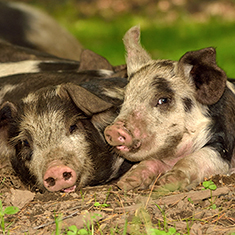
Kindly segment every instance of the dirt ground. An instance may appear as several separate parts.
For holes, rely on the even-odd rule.
[[[75,225],[80,234],[176,234],[174,233],[158,233],[155,231],[164,230],[167,232],[169,228],[174,227],[179,234],[201,235],[210,234],[214,235],[233,234],[235,231],[235,174],[229,176],[215,176],[210,179],[217,185],[217,189],[213,191],[208,190],[202,190],[203,186],[201,185],[190,191],[178,192],[174,192],[162,195],[154,191],[154,187],[148,190],[123,192],[116,187],[114,182],[108,185],[92,187],[88,187],[70,194],[60,193],[49,193],[31,192],[21,183],[16,175],[6,168],[0,170],[0,198],[4,208],[11,206],[16,206],[20,209],[18,213],[13,215],[4,215],[4,221],[7,226],[10,222],[9,234],[68,234],[68,226]],[[212,204],[216,205],[215,209],[211,208]],[[58,225],[54,222],[59,221]]]

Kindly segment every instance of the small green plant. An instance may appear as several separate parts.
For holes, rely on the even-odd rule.
[[[99,207],[100,209],[103,208],[110,206],[109,205],[105,203],[101,204],[99,202],[95,202],[94,205],[95,207]]]
[[[80,229],[79,229],[74,225],[73,225],[68,228],[69,230],[68,232],[67,230],[67,235],[89,235],[89,231],[84,228]]]
[[[203,187],[205,187],[201,190],[205,190],[208,189],[210,190],[211,199],[210,200],[210,204],[211,202],[210,208],[215,209],[216,209],[216,205],[214,204],[215,200],[215,198],[213,201],[212,191],[216,190],[217,187],[212,180],[208,180],[210,181],[204,181],[203,183]]]
[[[150,235],[180,235],[180,233],[177,233],[175,228],[174,227],[170,227],[167,232],[165,231],[160,230],[158,229],[154,229],[154,228],[149,231],[151,232]]]
[[[7,229],[5,226],[5,218],[4,220],[5,215],[9,215],[16,214],[19,210],[19,208],[18,207],[10,206],[9,206],[4,209],[3,210],[2,202],[0,199],[0,218],[1,226],[3,234],[4,235],[6,234],[6,230],[10,227],[11,223],[7,226]]]
[[[82,189],[81,191],[80,189],[80,194],[82,198],[82,202],[86,201],[85,200],[86,191],[83,195]]]
[[[89,220],[85,221],[84,220],[85,224],[84,228],[80,229],[77,228],[76,225],[71,225],[73,226],[68,227],[67,235],[92,235],[96,234],[94,232],[94,220],[98,219],[96,218],[98,217],[102,217],[102,215],[96,213],[90,217],[90,222]]]
[[[156,205],[160,211],[162,215],[163,219],[164,229],[164,231],[167,231],[168,227],[167,221],[166,217],[165,210],[161,208],[157,203]]]
[[[111,205],[107,204],[106,203],[110,194],[111,187],[110,189],[109,187],[108,194],[107,192],[106,198],[103,204],[101,204],[98,202],[96,202],[96,194],[95,197],[95,201],[94,205],[95,207],[99,207],[100,210],[103,208],[110,206]]]
[[[159,220],[158,227],[158,229],[154,228],[150,229],[150,235],[180,235],[180,233],[178,233],[174,227],[172,227],[168,228],[167,218],[166,217],[165,210],[161,208],[157,203],[156,205],[160,211],[162,215],[163,219],[163,230],[161,230],[161,225]],[[192,202],[190,198],[188,199],[191,203]]]
[[[186,199],[189,200],[187,201],[193,204],[193,202],[191,198]]]
[[[55,235],[60,235],[61,229],[62,218],[62,214],[57,215],[59,216],[54,215],[54,216],[56,227]]]
[[[5,177],[4,177],[0,185],[3,184],[6,179]]]

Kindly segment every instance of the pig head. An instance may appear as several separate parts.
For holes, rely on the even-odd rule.
[[[55,86],[48,86],[30,94],[24,98],[17,105],[10,102],[6,102],[2,105],[0,110],[1,124],[1,134],[8,132],[10,143],[15,152],[11,157],[12,166],[21,177],[24,182],[29,183],[33,186],[42,190],[70,192],[87,185],[93,185],[105,183],[114,178],[119,176],[121,167],[123,164],[123,159],[112,156],[108,150],[107,145],[102,134],[104,127],[114,119],[116,115],[116,109],[112,104],[105,101],[78,85],[71,83],[67,83]],[[129,168],[124,166],[123,173]]]
[[[146,188],[154,181],[159,174],[166,174],[157,181],[161,186],[173,190],[191,187],[201,182],[204,178],[214,174],[227,173],[229,169],[234,150],[235,124],[235,98],[233,85],[227,81],[226,73],[216,65],[216,53],[214,48],[206,48],[201,50],[188,52],[182,56],[178,62],[169,60],[153,60],[139,43],[140,31],[139,27],[135,26],[128,31],[124,37],[124,42],[127,53],[126,61],[129,80],[126,88],[124,101],[119,114],[113,123],[105,129],[105,137],[108,143],[114,147],[114,151],[128,160],[136,162],[141,161],[137,166],[119,181],[119,186],[127,190],[135,188]]]

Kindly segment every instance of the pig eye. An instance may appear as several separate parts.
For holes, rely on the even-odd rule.
[[[24,147],[30,147],[28,140],[23,140],[22,143]]]
[[[77,125],[71,125],[69,129],[71,135],[73,133],[77,130]]]
[[[161,105],[167,103],[168,103],[169,99],[167,98],[160,98],[158,101],[157,105]]]

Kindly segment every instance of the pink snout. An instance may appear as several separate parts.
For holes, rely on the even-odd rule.
[[[139,141],[134,141],[130,131],[126,128],[122,122],[117,122],[107,127],[106,128],[104,132],[105,138],[108,143],[113,146],[117,146],[117,150],[118,149],[122,151],[128,151],[132,148],[136,148],[139,147],[140,143]]]
[[[45,188],[49,191],[57,191],[72,192],[75,190],[76,186],[75,184],[77,179],[77,175],[76,172],[69,167],[62,164],[58,165],[54,165],[48,168],[44,176],[44,184]]]

